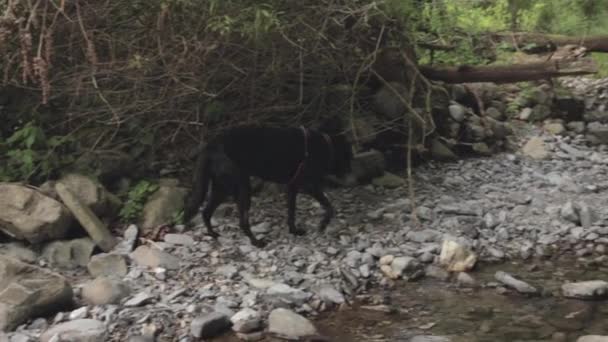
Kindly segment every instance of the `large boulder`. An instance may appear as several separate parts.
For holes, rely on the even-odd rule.
[[[60,275],[41,268],[24,263],[12,258],[0,256],[0,331],[10,331],[32,318],[40,317],[52,314],[72,304],[73,291],[66,279]]]
[[[158,190],[151,195],[144,206],[139,226],[143,229],[150,229],[170,222],[175,214],[184,208],[184,201],[187,194],[187,188],[179,187],[177,181],[168,179],[160,182]]]
[[[102,184],[90,177],[75,173],[71,173],[63,176],[57,181],[63,184],[80,199],[82,203],[90,208],[97,216],[112,218],[116,215],[121,206],[121,202],[118,197],[110,193]]]
[[[0,183],[0,230],[19,240],[26,240],[32,243],[37,243],[49,240],[59,239],[65,236],[73,221],[72,215],[64,205],[52,198],[47,196],[36,190],[25,185],[14,183]]]

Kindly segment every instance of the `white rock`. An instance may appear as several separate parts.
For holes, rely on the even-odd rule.
[[[279,308],[273,310],[270,314],[268,320],[268,332],[282,338],[293,340],[297,340],[303,337],[317,334],[317,330],[313,324],[306,318],[290,310]]]
[[[562,285],[562,292],[565,297],[578,298],[598,298],[605,297],[608,293],[608,282],[600,280],[594,280],[590,281],[587,281],[568,283]]]
[[[50,342],[53,338],[57,338],[61,341],[97,342],[104,342],[108,340],[108,333],[105,324],[100,321],[92,319],[79,319],[59,324],[45,331],[40,337],[40,342]]]

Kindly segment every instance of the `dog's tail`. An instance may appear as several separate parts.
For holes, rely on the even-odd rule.
[[[196,214],[199,210],[200,206],[205,200],[210,180],[210,160],[207,148],[202,148],[198,155],[195,167],[192,187],[185,204],[183,217],[185,222],[189,222]]]

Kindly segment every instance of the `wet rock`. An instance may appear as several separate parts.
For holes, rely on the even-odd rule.
[[[141,266],[146,266],[152,268],[156,268],[160,267],[172,270],[175,269],[179,269],[180,265],[180,260],[176,257],[166,252],[151,247],[145,246],[139,246],[135,251],[130,254],[131,259],[136,263]]]
[[[465,272],[471,270],[475,265],[477,261],[477,255],[458,242],[446,239],[443,242],[439,260],[440,265],[444,266],[448,271],[455,272]]]
[[[114,278],[101,276],[85,284],[82,289],[82,298],[88,303],[95,305],[118,304],[124,298],[128,297],[130,293],[130,288],[125,282]]]
[[[102,253],[93,256],[87,266],[90,275],[94,277],[105,276],[112,276],[121,278],[127,275],[128,270],[126,261],[124,256],[116,254],[112,254]]]
[[[144,230],[153,228],[165,224],[170,223],[174,214],[183,209],[184,205],[184,201],[187,194],[187,189],[177,186],[177,181],[171,180],[163,180],[159,186],[158,190],[151,195],[145,204],[142,213],[139,226]]]
[[[101,342],[107,341],[109,336],[106,326],[103,322],[93,319],[81,319],[77,320],[71,321],[61,323],[45,331],[40,337],[40,342],[63,341]]]
[[[8,257],[0,256],[0,331],[12,330],[29,319],[51,314],[71,304],[73,292],[71,287],[63,276],[19,261]]]
[[[232,330],[238,333],[250,333],[262,329],[262,323],[261,316],[258,311],[250,308],[245,308],[232,316],[230,320],[232,324]]]
[[[534,159],[545,159],[549,156],[549,152],[547,150],[544,142],[542,138],[537,137],[533,137],[523,146],[522,151],[523,154]]]
[[[232,324],[229,317],[222,313],[214,312],[196,318],[192,321],[190,331],[192,336],[199,338],[211,338],[216,336],[222,333],[230,328]]]
[[[60,241],[55,241],[45,245],[42,251],[42,255],[51,265],[62,268],[72,269],[78,267],[85,267],[89,262],[92,254],[95,248],[94,242],[89,238],[79,238],[79,239]]]
[[[594,280],[592,281],[587,281],[568,283],[562,285],[562,292],[565,297],[576,298],[588,299],[597,298],[604,298],[608,293],[608,282],[600,280]]]
[[[399,257],[395,258],[391,264],[391,268],[393,273],[398,277],[418,271],[421,269],[421,265],[416,258],[405,256],[403,257]]]
[[[0,225],[0,229],[17,240],[26,240],[32,243],[38,243],[50,240],[60,239],[65,236],[73,221],[73,219],[68,209],[59,202],[52,198],[45,195],[38,191],[26,186],[14,183],[0,183]]]
[[[270,314],[268,320],[268,332],[277,336],[278,337],[290,340],[297,340],[304,337],[315,335],[317,334],[317,330],[313,324],[306,318],[290,310],[279,308],[273,310]]]
[[[475,287],[476,285],[476,281],[472,276],[465,272],[459,272],[457,277],[456,279],[457,283],[461,286],[470,287]]]
[[[426,267],[425,272],[425,276],[433,278],[438,279],[442,281],[446,281],[448,280],[450,276],[449,272],[448,272],[442,268],[439,267],[434,265],[430,265]]]
[[[530,294],[534,294],[538,293],[538,290],[532,286],[522,281],[515,278],[509,274],[505,272],[501,271],[497,271],[495,274],[495,279],[504,284],[512,288],[521,293]]]

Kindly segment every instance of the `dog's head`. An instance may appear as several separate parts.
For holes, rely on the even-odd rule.
[[[347,136],[343,133],[331,136],[332,141],[334,150],[334,163],[332,173],[339,177],[343,177],[351,171],[351,162],[353,158],[353,154],[352,145],[349,141]]]

